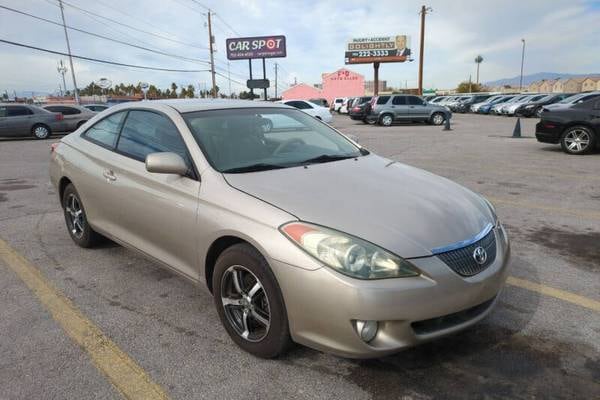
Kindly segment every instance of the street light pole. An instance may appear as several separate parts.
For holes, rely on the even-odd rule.
[[[522,54],[521,61],[520,80],[520,91],[522,90],[523,78],[524,57],[525,55],[525,39],[521,39],[522,43]]]
[[[74,91],[75,103],[80,104],[78,91],[73,64],[71,53],[70,44],[65,21],[64,10],[62,0],[59,0],[59,6],[61,11],[61,15],[65,36],[69,58],[71,73],[74,87]]]

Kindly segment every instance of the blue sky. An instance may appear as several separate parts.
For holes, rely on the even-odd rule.
[[[349,38],[360,36],[406,34],[412,36],[414,63],[382,64],[380,76],[394,86],[417,86],[419,11],[422,1],[376,0],[313,1],[255,0],[66,0],[69,4],[174,40],[170,41],[136,31],[84,13],[69,6],[65,6],[66,22],[72,26],[140,45],[187,57],[208,60],[208,51],[199,47],[206,47],[208,34],[204,22],[205,5],[217,13],[214,24],[219,72],[227,75],[227,65],[224,46],[227,37],[278,34],[287,36],[288,58],[275,60],[281,65],[279,80],[282,88],[294,81],[318,84],[322,72],[330,72],[344,66],[344,45]],[[427,18],[424,87],[451,88],[475,73],[474,57],[482,54],[481,81],[487,81],[519,75],[522,37],[526,40],[525,74],[545,71],[569,73],[600,72],[600,1],[570,0],[506,0],[499,2],[456,0],[427,2],[434,10]],[[55,91],[60,81],[55,64],[62,57],[0,44],[0,90],[28,90]],[[72,53],[127,63],[181,69],[207,69],[206,64],[190,63],[75,33],[71,34]],[[208,72],[190,74],[142,71],[75,60],[75,68],[80,86],[105,76],[114,82],[149,81],[166,88],[171,82],[208,87],[211,78]],[[0,9],[0,38],[61,51],[65,50],[64,34],[60,28]],[[55,0],[0,0],[0,4],[58,21],[60,14]],[[241,82],[246,80],[247,62],[234,60],[231,64],[232,78]],[[349,68],[372,78],[372,66],[356,65]],[[227,80],[219,76],[217,80],[223,91],[228,92]],[[273,62],[268,62],[268,77],[273,79]],[[243,86],[233,82],[232,90],[239,91]],[[183,45],[174,41],[192,44],[198,47]]]

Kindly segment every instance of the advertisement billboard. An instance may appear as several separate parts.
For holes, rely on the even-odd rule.
[[[227,58],[230,60],[271,58],[277,58],[286,57],[286,38],[282,35],[278,35],[274,36],[249,37],[245,38],[231,38],[226,40]]]
[[[381,62],[403,62],[410,59],[411,50],[410,49],[410,37],[406,35],[396,35],[394,36],[384,36],[356,38],[350,40],[347,44],[345,54],[345,64],[355,64]]]

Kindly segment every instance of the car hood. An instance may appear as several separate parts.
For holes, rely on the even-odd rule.
[[[372,242],[404,258],[428,256],[432,254],[432,249],[442,247],[472,238],[494,221],[490,209],[480,196],[453,182],[425,171],[372,154],[354,159],[260,172],[237,174],[223,174],[228,183],[237,189],[280,208],[302,220],[342,231]]]

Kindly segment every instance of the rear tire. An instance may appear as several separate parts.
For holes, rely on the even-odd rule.
[[[101,241],[103,237],[92,229],[88,222],[82,201],[73,184],[69,183],[65,189],[62,198],[62,205],[66,223],[69,234],[74,242],[79,246],[85,248],[93,247]]]
[[[292,342],[290,337],[288,320],[283,297],[275,277],[264,257],[253,247],[247,243],[240,243],[227,248],[217,259],[212,280],[214,301],[221,321],[232,340],[242,349],[256,356],[263,358],[274,358],[286,352]],[[258,285],[259,289],[253,290]]]
[[[46,139],[51,136],[51,130],[47,125],[43,124],[35,124],[32,128],[31,132],[34,137],[41,140]]]
[[[565,130],[561,136],[560,143],[563,151],[569,154],[578,155],[586,154],[594,150],[596,146],[596,137],[592,130],[584,126],[574,126]]]
[[[430,124],[435,125],[442,125],[444,122],[446,118],[444,114],[439,112],[435,112],[430,118]]]
[[[378,122],[381,126],[385,126],[388,127],[392,125],[394,119],[392,114],[387,113],[381,115]]]

